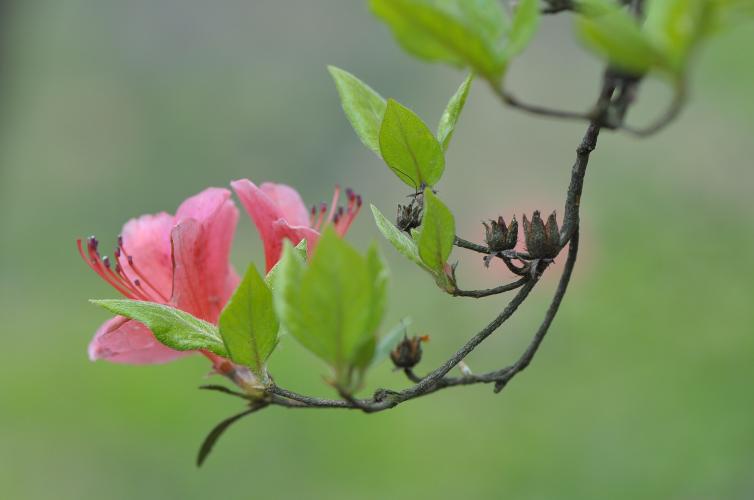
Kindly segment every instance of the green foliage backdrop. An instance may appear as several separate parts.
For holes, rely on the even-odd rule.
[[[367,203],[388,208],[398,189],[379,159],[361,146],[340,110],[327,65],[347,68],[382,92],[408,104],[430,124],[465,75],[441,66],[417,63],[392,43],[386,27],[373,21],[365,2],[130,1],[42,0],[13,3],[0,21],[0,319],[4,357],[0,365],[0,494],[4,498],[208,498],[222,489],[224,498],[640,498],[751,498],[754,493],[754,396],[750,388],[754,370],[754,263],[752,136],[754,69],[748,49],[754,42],[751,24],[709,41],[693,71],[692,102],[672,127],[646,141],[607,133],[594,155],[583,210],[584,254],[551,336],[533,366],[498,397],[486,387],[446,392],[388,412],[370,416],[332,411],[290,412],[274,407],[232,427],[202,470],[194,469],[193,455],[206,430],[239,408],[236,400],[197,391],[208,365],[198,357],[159,367],[132,367],[88,362],[85,349],[96,325],[108,316],[85,300],[113,293],[79,262],[74,239],[95,232],[106,249],[127,217],[175,208],[181,200],[208,185],[224,185],[235,177],[286,182],[298,187],[309,203],[328,199],[334,179],[361,192]],[[575,143],[584,127],[533,118],[503,107],[481,84],[471,93],[447,157],[442,200],[453,206],[459,235],[482,238],[478,214],[509,215],[513,209],[559,209]],[[427,275],[387,247],[364,209],[351,237],[362,248],[377,239],[394,273],[385,325],[395,325],[411,304],[415,332],[432,334],[423,362],[433,367],[499,308],[499,303],[465,303],[428,290]],[[508,86],[533,102],[589,104],[600,66],[577,48],[568,19],[546,18],[527,55],[509,68]],[[541,292],[468,363],[479,371],[513,358],[527,340],[522,334],[540,319],[545,293]],[[286,342],[270,361],[275,373],[287,374],[287,386],[322,394],[324,366],[293,342]],[[242,217],[234,251],[239,270],[252,257],[260,267],[264,258],[250,221]],[[651,84],[633,119],[649,119],[669,96]],[[458,278],[484,286],[496,282],[476,257],[462,256],[477,273]],[[370,385],[400,383],[385,363],[371,374]]]

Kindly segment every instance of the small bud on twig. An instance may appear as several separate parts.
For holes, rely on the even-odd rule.
[[[396,367],[406,369],[412,368],[420,362],[422,357],[422,353],[421,342],[425,342],[429,340],[429,336],[423,336],[419,337],[415,336],[410,338],[404,335],[404,339],[400,342],[390,354],[391,359]]]

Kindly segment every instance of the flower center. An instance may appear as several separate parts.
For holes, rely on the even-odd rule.
[[[108,256],[100,256],[98,249],[99,241],[92,236],[86,239],[86,251],[81,239],[77,239],[77,245],[80,255],[90,268],[96,272],[100,277],[127,298],[131,299],[162,303],[167,303],[168,299],[158,290],[138,268],[132,256],[127,253],[123,245],[123,238],[118,236],[118,245],[114,252],[114,266]]]
[[[328,205],[324,202],[320,204],[319,208],[312,206],[310,219],[311,227],[320,233],[325,225],[329,223],[333,224],[336,231],[341,237],[345,235],[353,221],[360,211],[362,204],[362,199],[360,195],[356,194],[348,187],[345,192],[347,200],[346,206],[338,205],[340,194],[340,187],[336,185],[328,213]]]

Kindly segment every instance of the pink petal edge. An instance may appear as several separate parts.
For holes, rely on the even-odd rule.
[[[178,351],[169,348],[157,341],[151,331],[142,324],[123,317],[117,316],[108,320],[98,329],[88,347],[89,360],[95,361],[100,359],[115,363],[130,364],[161,364],[180,358],[191,353]]]

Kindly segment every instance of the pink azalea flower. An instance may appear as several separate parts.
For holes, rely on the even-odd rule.
[[[337,233],[342,236],[346,233],[361,208],[362,202],[361,197],[346,189],[347,207],[337,206],[340,195],[340,188],[336,186],[330,208],[323,202],[319,207],[313,206],[309,211],[296,190],[284,184],[264,183],[258,187],[247,179],[241,179],[230,183],[258,230],[263,241],[266,261],[267,272],[280,260],[283,239],[288,239],[295,245],[305,238],[309,254],[314,249],[322,229],[327,223],[332,223]]]
[[[99,253],[97,240],[92,236],[84,243],[77,241],[79,252],[87,264],[103,279],[125,297],[171,305],[209,322],[216,323],[222,308],[238,284],[239,278],[229,263],[230,248],[238,218],[238,212],[227,189],[209,188],[183,202],[174,216],[164,212],[132,219],[124,226],[112,259]],[[89,355],[92,360],[103,359],[117,363],[140,364],[165,363],[190,353],[170,349],[157,341],[151,331],[139,322],[117,316],[105,322],[97,331],[89,346]],[[215,370],[227,375],[235,369],[230,362],[209,352],[202,353],[214,362]]]

